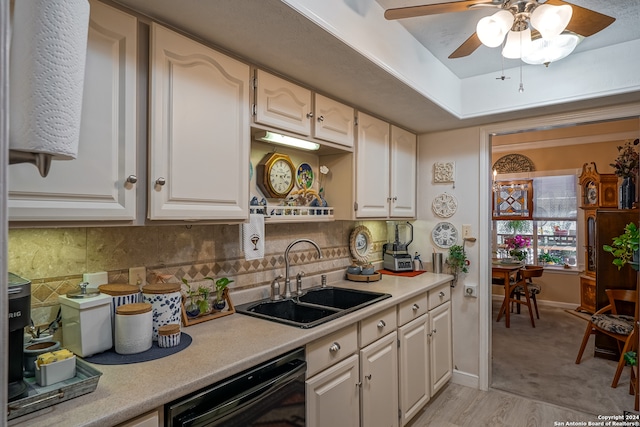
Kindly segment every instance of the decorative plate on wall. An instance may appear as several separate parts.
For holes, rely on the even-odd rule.
[[[451,195],[446,193],[439,194],[433,201],[432,206],[433,212],[438,216],[444,218],[448,218],[452,216],[456,212],[457,208],[457,201],[455,197]]]
[[[458,240],[458,232],[454,225],[448,222],[441,222],[436,225],[432,231],[432,238],[435,245],[443,249],[447,249],[456,244]]]
[[[435,162],[433,171],[434,173],[434,182],[439,183],[443,183],[454,182],[455,162]]]
[[[311,166],[307,163],[302,162],[298,167],[296,174],[296,182],[299,188],[306,189],[310,189],[313,185],[315,178],[314,173]]]

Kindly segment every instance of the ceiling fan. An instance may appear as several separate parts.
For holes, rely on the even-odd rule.
[[[562,58],[556,57],[550,60],[547,56],[534,56],[530,62],[525,57],[525,51],[533,53],[532,41],[545,41],[545,48],[556,42],[554,47],[564,51],[564,57],[571,52],[579,40],[577,36],[588,37],[611,25],[615,18],[560,0],[548,0],[542,3],[537,0],[495,0],[491,1],[475,0],[465,0],[435,4],[394,8],[386,10],[384,15],[387,20],[394,20],[422,16],[464,11],[479,8],[497,8],[498,12],[479,21],[475,32],[450,55],[449,59],[460,58],[470,55],[482,44],[491,47],[496,47],[504,44],[503,56],[507,58],[520,58],[529,63],[548,63]]]

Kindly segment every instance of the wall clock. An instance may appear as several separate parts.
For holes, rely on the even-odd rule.
[[[296,169],[288,155],[279,153],[272,152],[267,154],[256,166],[256,181],[258,186],[265,196],[272,198],[285,198],[293,188],[295,181]]]
[[[441,222],[436,225],[432,231],[432,238],[435,245],[443,249],[447,249],[456,244],[458,239],[458,232],[454,225],[448,222]]]
[[[435,214],[440,217],[445,218],[451,217],[455,213],[457,209],[457,201],[455,197],[446,193],[442,193],[435,198],[432,203],[432,209]]]

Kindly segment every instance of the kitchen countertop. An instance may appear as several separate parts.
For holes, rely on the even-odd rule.
[[[253,366],[333,332],[414,296],[452,280],[452,275],[425,273],[412,278],[387,275],[383,275],[381,281],[369,283],[345,281],[331,282],[330,286],[343,287],[389,293],[392,297],[311,329],[303,329],[236,313],[225,317],[183,328],[193,339],[192,345],[176,354],[152,361],[123,365],[91,365],[103,373],[95,391],[9,421],[8,426],[27,426],[31,427],[63,425],[74,426],[113,426],[155,409],[173,400],[210,385]]]

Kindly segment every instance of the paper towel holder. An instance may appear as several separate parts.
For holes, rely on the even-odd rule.
[[[37,168],[43,178],[48,175],[50,169],[53,156],[53,154],[28,152],[9,149],[9,164],[28,163],[34,164]]]

